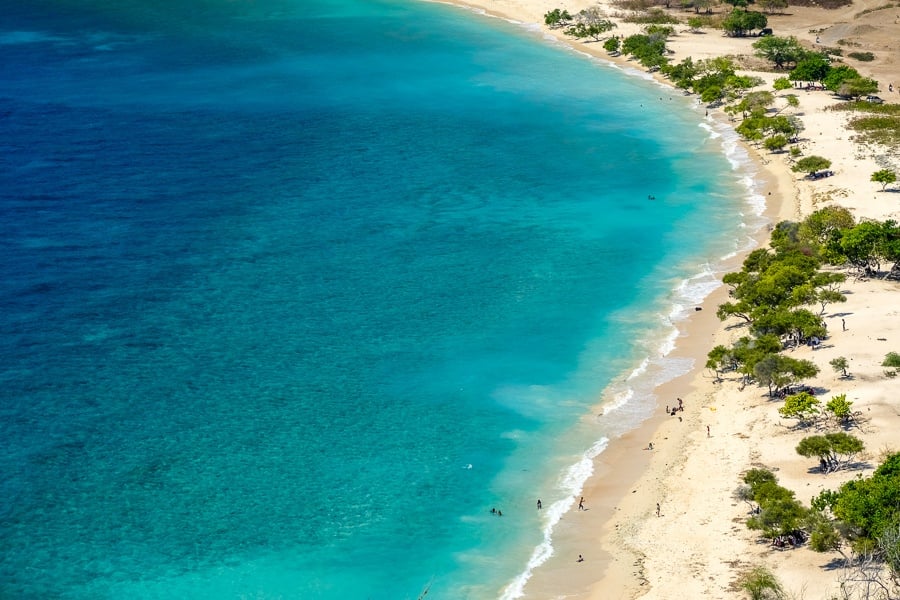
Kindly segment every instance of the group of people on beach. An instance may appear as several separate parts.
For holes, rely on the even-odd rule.
[[[678,402],[677,406],[673,406],[670,408],[667,404],[666,409],[666,413],[672,416],[676,416],[678,412],[679,412],[684,410],[683,401],[681,398],[677,398],[677,402]]]

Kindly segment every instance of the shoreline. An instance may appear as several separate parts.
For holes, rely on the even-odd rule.
[[[767,558],[751,545],[754,535],[741,523],[743,512],[731,495],[743,470],[763,464],[760,442],[783,432],[783,427],[763,400],[744,405],[745,396],[725,383],[714,383],[705,370],[706,353],[716,344],[733,342],[733,332],[715,316],[716,309],[727,297],[727,288],[721,283],[699,304],[701,309],[678,323],[674,349],[665,357],[694,360],[692,370],[654,388],[658,404],[685,398],[685,408],[677,420],[658,409],[634,429],[612,440],[594,460],[594,471],[582,488],[590,511],[568,510],[552,530],[553,554],[529,574],[521,596],[502,589],[503,598],[585,598],[601,600],[624,598],[693,596],[730,598],[741,596],[733,586],[737,571],[748,564],[741,560],[752,552],[761,562]],[[815,210],[823,200],[814,188],[804,188],[782,160],[771,159],[738,138],[756,171],[753,175],[763,193],[765,223],[749,236],[756,242],[720,263],[725,272],[739,270],[744,257],[754,248],[766,247],[772,225],[783,220],[798,220]],[[555,7],[566,8],[573,14],[591,4],[581,1],[542,4],[532,0],[454,0],[446,3],[528,28],[536,25],[544,38],[631,74],[650,79],[670,90],[676,89],[658,73],[650,74],[623,56],[608,56],[599,43],[581,43],[543,26],[542,13]],[[844,131],[843,115],[825,114],[831,98],[807,94],[803,98],[807,146],[827,142],[851,156],[857,148]],[[773,562],[775,572],[804,590],[817,573],[826,556],[807,551],[797,560]],[[890,210],[874,210],[864,204],[858,186],[834,203],[847,206],[860,217],[885,218]],[[676,36],[674,58],[709,58],[682,36]],[[734,130],[727,116],[719,109],[707,111],[707,119]],[[771,459],[784,464],[798,462],[789,445]],[[612,18],[620,26],[612,33],[627,36],[641,29]],[[770,83],[775,74],[752,72]],[[856,155],[854,167],[870,164]],[[749,46],[746,39],[720,38]],[[890,298],[879,298],[878,304],[890,306]],[[693,515],[702,503],[708,513]],[[729,54],[717,48],[712,55]],[[600,2],[610,15],[610,4]],[[704,492],[706,484],[716,493]],[[681,587],[689,580],[697,585]],[[586,562],[575,562],[581,554]]]

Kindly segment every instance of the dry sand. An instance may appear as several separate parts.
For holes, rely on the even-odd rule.
[[[825,317],[831,337],[816,351],[804,346],[791,355],[813,360],[822,371],[810,384],[825,389],[824,400],[844,392],[863,416],[861,427],[853,433],[866,442],[866,468],[821,475],[813,463],[793,450],[804,433],[793,430],[777,413],[778,403],[767,399],[765,390],[751,385],[742,391],[732,378],[718,384],[704,366],[707,352],[718,343],[727,345],[746,332],[735,320],[720,324],[714,310],[727,296],[720,287],[682,328],[674,355],[695,358],[696,370],[656,391],[661,403],[685,399],[685,410],[676,418],[660,413],[637,430],[615,441],[596,459],[595,472],[583,491],[591,510],[568,512],[554,531],[554,555],[533,574],[525,589],[525,598],[581,598],[603,600],[626,598],[744,598],[735,581],[749,567],[763,563],[775,572],[790,593],[807,598],[828,598],[835,591],[838,571],[824,568],[837,556],[808,550],[777,551],[744,526],[749,507],[732,496],[744,470],[766,466],[805,503],[820,491],[862,474],[869,475],[886,449],[900,450],[900,379],[887,379],[880,364],[888,351],[900,351],[900,283],[880,280],[848,281],[843,288],[848,302],[829,306]],[[900,219],[900,190],[885,193],[868,179],[873,171],[886,167],[900,173],[900,152],[856,144],[845,127],[848,114],[826,110],[837,102],[828,92],[799,92],[800,107],[790,110],[804,121],[803,152],[831,158],[835,176],[811,183],[791,172],[785,156],[749,149],[764,171],[770,222],[801,218],[820,207],[834,203],[849,208],[857,218]],[[793,7],[769,20],[777,35],[793,35],[810,47],[820,44],[876,53],[877,60],[868,63],[846,62],[881,83],[880,95],[888,102],[900,103],[900,6],[885,7],[881,0],[863,0],[837,10]],[[753,38],[729,38],[714,30],[692,35],[683,25],[669,43],[675,63],[685,57],[751,56]],[[596,3],[580,0],[459,0],[461,4],[525,24],[543,26],[544,13],[562,7],[573,14]],[[582,43],[546,29],[549,34],[578,49],[606,58],[600,43]],[[839,355],[850,360],[852,379],[839,379],[828,363]],[[627,36],[639,31],[639,26],[620,23],[614,34]],[[599,4],[610,18],[620,13],[605,0]],[[771,82],[775,73],[753,73]],[[759,243],[765,246],[767,234],[761,231]],[[739,269],[741,256],[730,267]],[[628,65],[626,58],[610,59]]]

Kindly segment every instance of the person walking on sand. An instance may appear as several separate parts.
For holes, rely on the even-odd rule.
[[[710,437],[710,426],[708,425],[706,426],[707,430],[707,437]]]
[[[656,516],[659,517],[660,517],[660,510],[661,512],[660,504],[658,503],[656,503]]]
[[[845,331],[846,331],[846,326],[845,319],[842,318],[842,330]]]
[[[585,510],[584,507],[584,498],[583,495],[580,499],[578,507],[579,510]]]

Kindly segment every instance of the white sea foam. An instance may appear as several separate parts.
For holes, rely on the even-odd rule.
[[[553,555],[552,534],[555,527],[565,513],[569,511],[575,504],[575,499],[580,493],[584,484],[593,472],[593,464],[594,458],[604,451],[608,444],[608,438],[602,438],[593,444],[589,449],[584,452],[579,460],[564,471],[558,485],[562,498],[549,506],[544,512],[543,539],[533,551],[524,571],[515,577],[502,592],[499,600],[512,600],[523,596],[526,583],[530,579],[535,568],[541,565]]]
[[[604,405],[601,411],[600,415],[605,416],[627,404],[630,399],[634,397],[634,390],[631,388],[627,388],[626,390],[616,393],[610,403]]]
[[[707,131],[710,139],[714,139],[721,138],[721,134],[712,127],[709,123],[705,122],[699,123],[699,127]]]
[[[641,362],[638,367],[633,370],[627,378],[627,380],[633,380],[641,375],[646,372],[647,368],[650,363],[650,357],[645,357]]]

